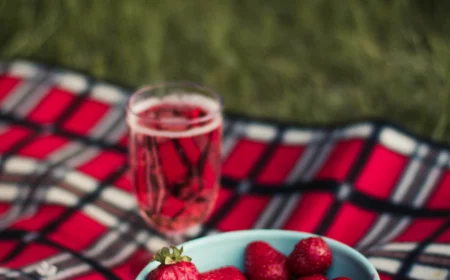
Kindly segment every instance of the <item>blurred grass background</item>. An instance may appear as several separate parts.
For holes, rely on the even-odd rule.
[[[76,69],[132,88],[155,81],[184,79],[197,81],[218,90],[224,97],[227,110],[254,116],[274,118],[305,123],[326,123],[364,118],[383,118],[394,122],[418,134],[448,143],[450,139],[449,99],[450,79],[450,1],[430,0],[338,0],[304,0],[300,1],[282,0],[179,1],[107,0],[0,0],[0,59],[19,58],[33,59]]]

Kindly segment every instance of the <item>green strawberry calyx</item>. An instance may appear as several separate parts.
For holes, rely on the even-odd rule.
[[[183,251],[183,247],[182,246],[179,250],[177,247],[172,246],[172,253],[168,247],[165,247],[158,251],[156,253],[153,257],[151,261],[158,261],[162,264],[167,265],[175,264],[181,262],[190,262],[191,258],[187,256],[182,255]]]

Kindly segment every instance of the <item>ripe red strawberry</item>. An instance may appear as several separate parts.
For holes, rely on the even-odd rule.
[[[336,278],[332,279],[334,280],[353,280],[351,278],[347,277],[338,277]]]
[[[247,280],[245,276],[243,275],[241,271],[235,267],[231,266],[225,266],[227,267],[223,267],[203,273],[200,275],[200,279],[203,280],[231,280],[229,279],[238,280]]]
[[[274,249],[272,246],[265,242],[261,241],[256,241],[247,245],[245,252],[244,261],[246,275],[252,280],[289,280],[289,274],[286,263],[286,256]]]
[[[311,237],[302,240],[296,244],[295,248],[287,258],[287,265],[291,273],[298,276],[304,275],[308,275],[319,274],[324,273],[330,266],[332,262],[332,253],[330,248],[322,238],[318,237]]]
[[[182,255],[183,248],[179,249],[175,247],[172,247],[172,252],[171,254],[169,248],[165,247],[156,253],[152,261],[158,261],[162,263],[147,276],[147,280],[200,280],[200,275],[195,266],[191,261],[191,258]]]
[[[327,280],[329,279],[325,276],[321,274],[314,274],[316,275],[303,276],[297,279],[298,280]]]

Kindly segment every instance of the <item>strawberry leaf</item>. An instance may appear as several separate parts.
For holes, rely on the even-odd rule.
[[[182,256],[181,258],[181,262],[182,261],[190,262],[192,259],[190,257],[186,256]]]
[[[174,259],[179,259],[181,257],[181,253],[179,249],[178,251],[178,248],[174,247],[172,247],[174,257],[176,258]]]

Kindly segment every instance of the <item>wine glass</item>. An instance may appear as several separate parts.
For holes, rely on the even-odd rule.
[[[219,186],[221,159],[220,155],[223,118],[222,113],[222,102],[220,96],[212,90],[192,83],[168,82],[144,87],[133,94],[129,100],[127,108],[127,123],[130,131],[129,144],[129,154],[131,177],[132,183],[140,214],[145,221],[154,229],[164,235],[173,243],[179,243],[179,238],[187,230],[204,222],[212,210],[218,194]]]

